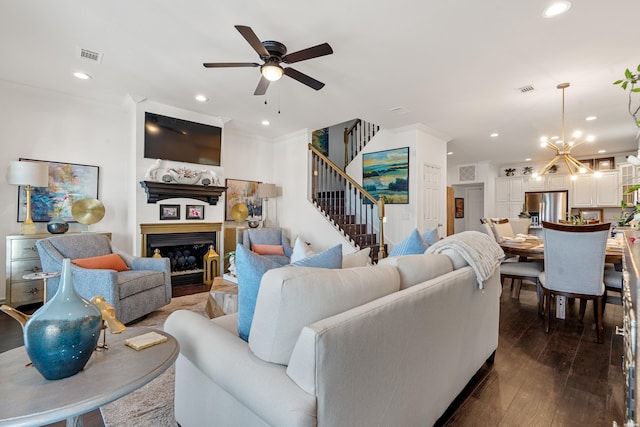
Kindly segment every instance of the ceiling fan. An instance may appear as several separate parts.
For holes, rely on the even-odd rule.
[[[290,67],[282,68],[281,63],[289,64],[327,55],[332,54],[333,50],[329,44],[325,43],[295,52],[287,55],[287,49],[285,45],[277,41],[260,41],[252,29],[247,26],[236,25],[235,27],[259,55],[264,64],[252,62],[244,63],[203,63],[204,67],[209,68],[252,67],[259,67],[262,75],[253,95],[265,95],[270,82],[278,80],[284,75],[292,78],[316,90],[320,90],[325,84],[309,76]]]

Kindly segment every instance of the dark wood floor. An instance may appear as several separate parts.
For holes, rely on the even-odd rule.
[[[621,372],[622,338],[614,334],[615,326],[622,324],[622,310],[621,306],[607,305],[605,316],[605,339],[603,344],[596,344],[592,312],[589,305],[583,326],[576,320],[579,303],[568,307],[567,320],[555,320],[552,324],[553,331],[548,335],[543,332],[543,321],[537,317],[535,292],[524,288],[519,301],[511,299],[507,284],[502,296],[499,345],[493,366],[483,366],[437,425],[459,426],[611,426],[613,420],[623,425],[623,377]],[[0,353],[23,344],[19,323],[0,312]],[[85,427],[104,427],[99,409],[84,416]],[[66,425],[61,422],[52,425],[61,426]]]

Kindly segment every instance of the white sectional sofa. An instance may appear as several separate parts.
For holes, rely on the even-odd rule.
[[[472,267],[464,266],[454,270],[450,258],[439,253],[387,258],[376,266],[336,270],[287,267],[269,271],[263,275],[248,344],[237,336],[237,315],[229,315],[209,320],[189,311],[174,312],[164,326],[180,342],[180,355],[176,363],[175,408],[176,419],[182,427],[209,425],[222,426],[432,426],[486,361],[492,362],[498,342],[500,284],[498,270],[488,278],[481,290]]]

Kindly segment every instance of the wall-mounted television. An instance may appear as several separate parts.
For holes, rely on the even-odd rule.
[[[216,166],[220,166],[221,159],[222,128],[169,117],[145,111],[144,142],[144,158],[168,160]]]

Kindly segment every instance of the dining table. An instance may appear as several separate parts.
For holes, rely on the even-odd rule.
[[[531,238],[520,239],[516,238],[512,239],[505,239],[499,244],[507,257],[514,256],[518,256],[522,262],[531,259],[544,259],[544,242],[542,239],[530,237]],[[605,255],[605,263],[611,263],[615,265],[622,265],[623,243],[613,239],[609,239],[607,245]]]
[[[507,238],[499,243],[507,258],[513,256],[519,257],[519,261],[523,261],[539,259],[544,261],[544,241],[534,236],[530,236],[517,238]],[[622,241],[614,239],[608,239],[605,254],[605,263],[611,263],[618,269],[622,267],[624,245]],[[556,308],[556,317],[564,319],[564,309],[559,307],[564,304],[559,304]],[[564,301],[564,297],[560,296],[558,298]]]

